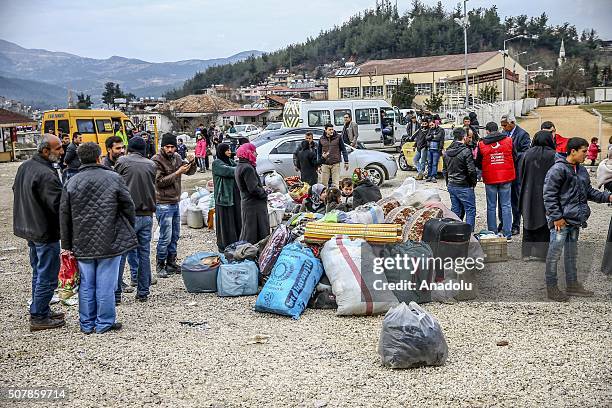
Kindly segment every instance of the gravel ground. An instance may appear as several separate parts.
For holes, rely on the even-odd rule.
[[[12,236],[12,181],[18,164],[5,164],[0,167],[0,209],[8,221],[0,225],[1,248],[18,247],[0,254],[0,307],[5,317],[0,321],[0,387],[66,387],[71,406],[109,406],[157,404],[163,406],[277,406],[332,407],[458,406],[482,407],[495,406],[609,406],[612,399],[609,353],[612,346],[610,301],[612,282],[597,271],[612,209],[594,204],[590,225],[581,236],[591,244],[580,261],[587,287],[596,291],[596,298],[559,304],[544,301],[543,265],[519,262],[516,243],[512,249],[513,259],[503,264],[495,264],[478,276],[482,294],[507,294],[508,302],[472,301],[452,304],[432,303],[423,306],[439,320],[449,347],[449,356],[445,366],[393,371],[382,367],[376,351],[383,317],[336,317],[333,311],[307,310],[297,322],[285,317],[253,312],[255,297],[220,298],[213,294],[188,295],[179,276],[160,281],[153,289],[148,303],[136,303],[129,293],[118,308],[118,319],[125,324],[122,332],[87,336],[79,332],[77,307],[60,307],[67,312],[66,328],[31,334],[28,329],[26,304],[31,280],[25,242]],[[198,250],[214,250],[214,234],[206,230],[184,229],[179,246],[180,259]],[[484,188],[477,187],[478,229],[485,227]],[[382,189],[388,195],[409,173],[402,172]],[[257,333],[271,336],[267,344],[247,344]],[[210,176],[197,174],[185,182],[191,187]],[[208,323],[204,326],[187,327],[178,323],[182,320]],[[444,202],[450,204],[442,182],[437,184]],[[501,348],[497,343],[504,339],[510,344]]]

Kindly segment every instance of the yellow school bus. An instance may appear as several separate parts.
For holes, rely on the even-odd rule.
[[[105,143],[107,138],[114,135],[115,124],[118,123],[125,135],[136,131],[135,127],[132,122],[123,112],[114,110],[61,109],[44,112],[43,116],[41,129],[42,133],[48,133],[59,134],[59,132],[71,135],[77,131],[82,134],[83,142],[94,142],[99,144],[102,150],[103,155],[106,154]],[[155,128],[152,135],[157,145],[157,129]]]

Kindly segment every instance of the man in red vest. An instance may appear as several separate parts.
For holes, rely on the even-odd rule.
[[[494,122],[488,122],[485,128],[487,136],[479,142],[476,164],[482,171],[482,178],[485,185],[487,204],[487,226],[490,231],[497,231],[496,223],[497,201],[501,202],[503,236],[511,243],[512,237],[512,222],[511,189],[512,182],[516,177],[515,167],[516,151],[513,147],[513,142],[510,137],[502,134],[498,131],[498,125]]]

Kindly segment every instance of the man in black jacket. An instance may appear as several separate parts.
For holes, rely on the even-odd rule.
[[[440,156],[444,146],[445,133],[443,129],[440,128],[436,120],[432,120],[429,125],[429,132],[426,138],[427,142],[428,154],[429,168],[426,181],[437,183],[437,172]]]
[[[107,152],[106,156],[102,160],[102,165],[114,169],[118,159],[125,154],[125,146],[123,141],[121,137],[117,136],[110,136],[105,140],[105,145]]]
[[[414,164],[417,170],[417,175],[416,180],[423,180],[426,167],[428,159],[427,142],[427,138],[429,131],[429,119],[425,115],[422,119],[421,125],[419,129],[414,136],[414,147],[415,149]]]
[[[52,134],[45,134],[42,138],[37,152],[32,159],[26,161],[18,168],[13,187],[14,198],[13,211],[13,229],[16,236],[26,239],[28,243],[30,262],[33,271],[32,286],[32,303],[30,307],[30,330],[35,331],[56,328],[64,325],[64,314],[51,312],[49,304],[57,287],[60,266],[59,223],[59,209],[62,187],[58,174],[53,164],[58,163],[63,152],[61,140]]]
[[[64,164],[65,168],[63,176],[63,182],[66,183],[69,179],[71,177],[77,173],[81,164],[77,154],[77,147],[81,144],[82,140],[82,135],[78,132],[74,132],[72,139],[72,143],[68,144],[64,158]]]
[[[146,158],[146,142],[141,137],[135,136],[128,143],[128,155],[119,158],[115,167],[116,172],[122,176],[127,186],[135,206],[136,217],[135,222],[135,231],[138,241],[138,247],[127,254],[131,272],[131,280],[137,284],[136,300],[145,302],[148,298],[151,281],[150,249],[151,233],[153,222],[153,215],[156,209],[155,186],[156,166],[154,162]]]
[[[300,172],[300,177],[302,182],[305,182],[312,186],[317,183],[317,159],[316,146],[314,141],[312,132],[307,132],[305,136],[305,140],[303,140],[300,146],[293,155],[295,169]]]
[[[466,132],[464,128],[454,128],[453,135],[454,140],[447,150],[443,158],[444,169],[444,173],[452,205],[451,210],[462,220],[465,213],[467,223],[471,225],[473,231],[475,226],[476,206],[474,188],[477,182],[477,173],[473,155],[471,150],[468,146],[471,142],[471,138]]]
[[[73,252],[78,262],[81,281],[79,288],[79,314],[81,331],[86,334],[94,332],[101,333],[121,329],[121,324],[116,322],[115,301],[115,292],[121,259],[123,254],[137,247],[136,235],[134,231],[135,217],[134,204],[123,178],[113,171],[100,164],[101,150],[97,143],[89,142],[79,146],[77,153],[82,164],[80,171],[67,182],[62,195],[60,209],[61,241],[63,249]]]
[[[548,298],[557,301],[568,301],[568,296],[581,296],[586,297],[593,296],[593,292],[584,289],[583,285],[578,282],[576,265],[577,255],[577,244],[580,228],[585,226],[591,212],[587,200],[601,203],[612,202],[612,195],[606,192],[598,191],[591,186],[589,174],[582,164],[586,158],[588,142],[581,138],[570,138],[567,145],[567,158],[563,157],[557,158],[555,163],[548,171],[545,178],[543,195],[547,221],[550,231],[550,242],[546,262],[546,270],[545,274]],[[561,292],[557,285],[557,265],[563,251],[565,259],[566,293]]]

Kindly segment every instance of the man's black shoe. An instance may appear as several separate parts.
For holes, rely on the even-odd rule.
[[[52,329],[61,327],[65,325],[65,320],[61,319],[52,319],[49,317],[39,319],[41,318],[33,318],[30,322],[30,332]]]
[[[142,296],[136,295],[135,298],[136,301],[141,302],[147,302],[148,300],[148,296]]]
[[[174,274],[172,273],[180,274],[181,270],[180,266],[176,263],[176,254],[169,254],[167,259],[166,262],[166,267],[168,274]]]
[[[513,236],[520,235],[520,231],[519,228],[512,228],[511,233]]]

